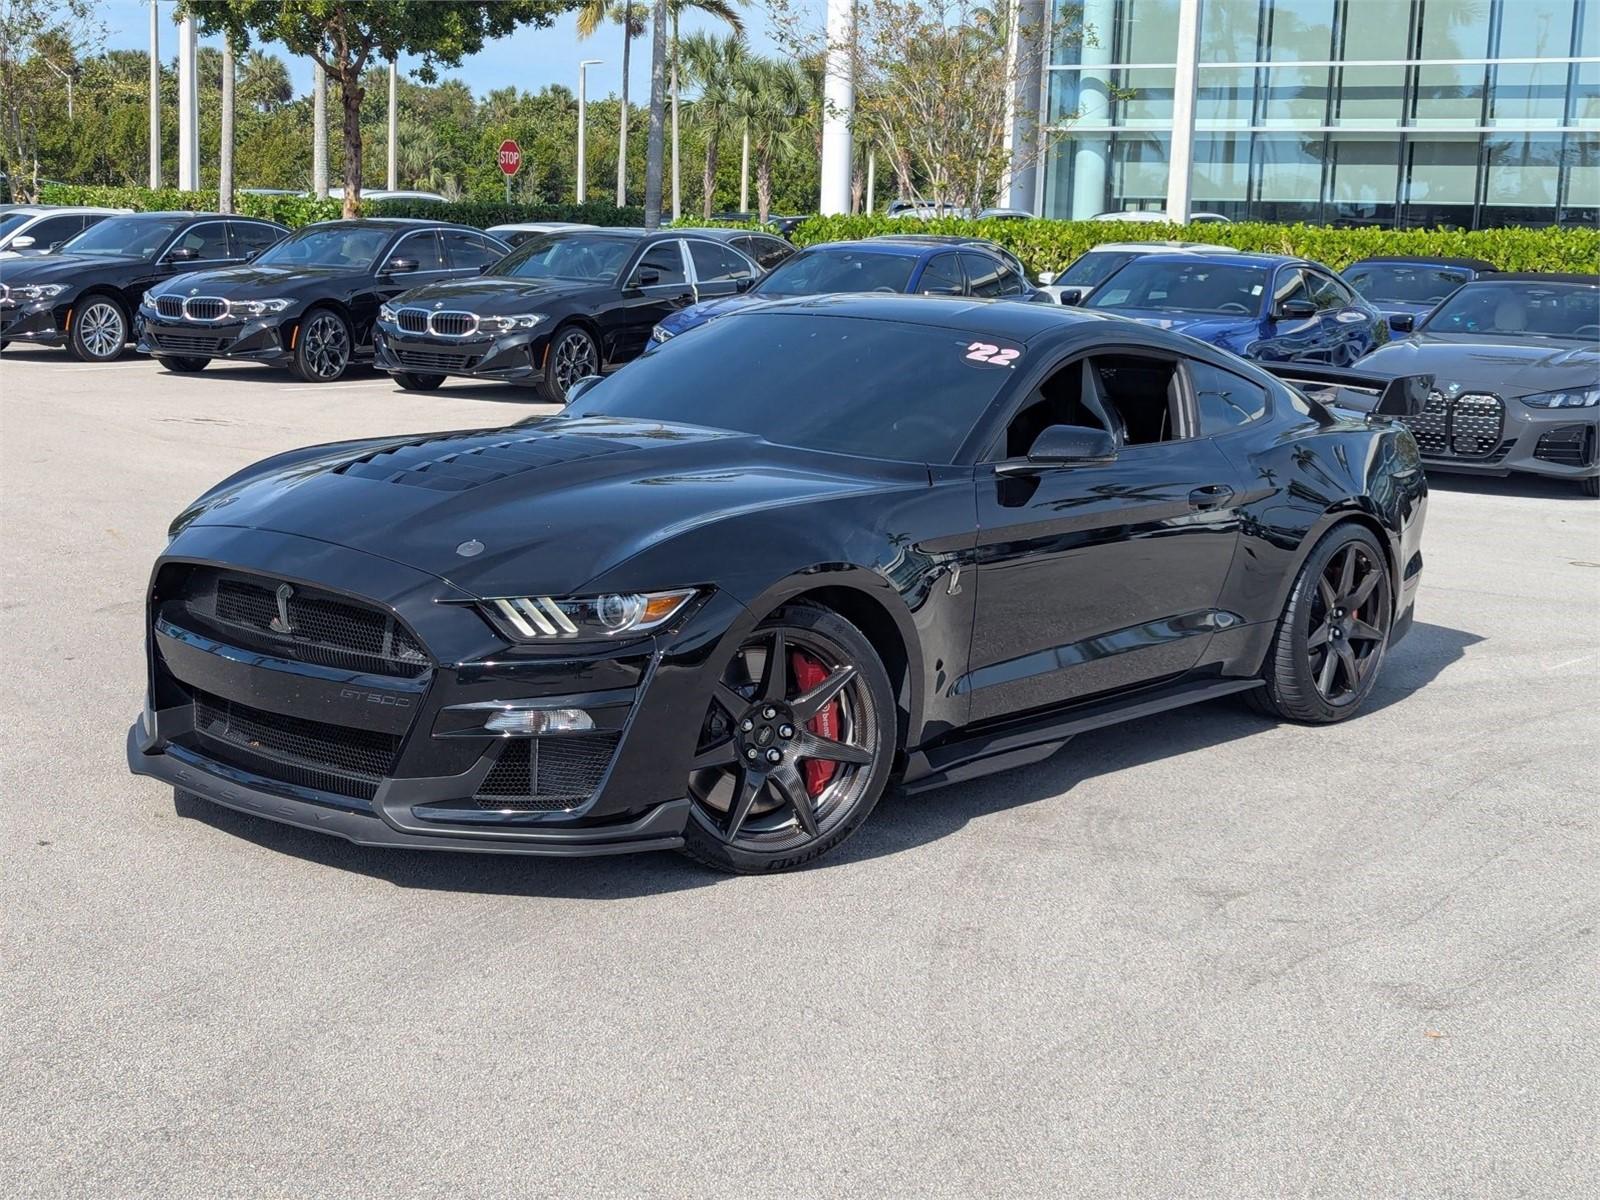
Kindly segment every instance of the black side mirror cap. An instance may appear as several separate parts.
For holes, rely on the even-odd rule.
[[[1396,313],[1388,316],[1387,321],[1393,332],[1408,333],[1414,331],[1416,319],[1413,313]]]
[[[1059,301],[1061,305],[1072,306],[1079,305],[1085,297],[1087,289],[1076,287],[1063,287],[1059,294]]]
[[[496,263],[494,262],[489,262],[481,264],[476,273],[481,276],[490,274]]]
[[[657,285],[660,281],[660,272],[652,269],[640,269],[636,274],[634,281],[634,287],[647,287]]]
[[[1110,433],[1102,429],[1081,426],[1055,425],[1044,428],[1037,436],[1025,459],[1002,462],[995,467],[999,474],[1015,474],[1053,467],[1113,461],[1117,455],[1116,441]]]
[[[390,260],[385,266],[384,274],[392,274],[410,272],[418,269],[419,261],[413,258],[397,257]]]
[[[737,279],[735,286],[738,293],[743,293],[748,292],[755,282],[754,279],[748,278]]]
[[[184,262],[196,260],[199,256],[196,249],[185,247],[177,247],[170,251],[166,256],[168,260],[176,262]]]
[[[1277,305],[1273,313],[1274,319],[1283,320],[1297,320],[1308,319],[1315,316],[1318,311],[1314,303],[1308,300],[1288,300]]]

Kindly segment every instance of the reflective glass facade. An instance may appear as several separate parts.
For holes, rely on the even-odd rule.
[[[1600,224],[1600,0],[1200,0],[1192,208],[1242,219],[1395,226]],[[1179,0],[1051,0],[1042,116],[1051,132],[1037,186],[1036,209],[1047,216],[1081,218],[1105,211],[1165,208],[1176,68]]]

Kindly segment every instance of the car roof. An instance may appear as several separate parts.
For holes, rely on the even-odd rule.
[[[1600,288],[1600,277],[1579,273],[1553,272],[1496,272],[1487,278],[1471,281],[1461,286],[1469,287],[1479,284],[1485,284],[1509,282],[1523,282],[1572,284]]]
[[[918,258],[925,257],[957,247],[995,252],[999,250],[997,246],[982,239],[971,239],[956,237],[954,241],[939,240],[935,241],[914,237],[899,237],[895,235],[882,235],[869,238],[814,244],[805,250],[839,250],[843,249],[868,250]]]
[[[1465,268],[1485,272],[1497,272],[1495,265],[1485,260],[1467,257],[1453,257],[1420,255],[1373,256],[1362,259],[1346,268],[1347,271],[1357,266],[1370,264],[1423,265],[1436,265]]]
[[[1142,256],[1148,260],[1159,262],[1168,261],[1192,266],[1198,263],[1203,264],[1214,261],[1215,265],[1274,267],[1288,264],[1310,266],[1318,265],[1306,259],[1290,256],[1250,252],[1207,253],[1185,252],[1167,252]]]
[[[674,233],[685,236],[695,236],[725,242],[738,237],[749,236],[760,236],[776,240],[783,240],[769,230],[725,226],[723,227],[675,227],[671,230],[663,230],[664,233]]]
[[[1068,332],[1075,329],[1096,333],[1103,331],[1108,320],[1122,329],[1145,330],[1119,316],[1069,307],[1014,300],[991,300],[968,297],[913,296],[877,292],[832,294],[786,298],[751,305],[728,313],[729,319],[762,312],[838,316],[958,330],[964,334],[997,336],[1025,342],[1045,334]]]
[[[453,222],[413,218],[376,217],[372,218],[340,218],[310,223],[300,228],[320,228],[345,227],[359,228],[374,227],[388,228],[396,231],[429,228],[454,229],[476,233],[485,232],[475,227]]]
[[[1084,254],[1106,251],[1113,252],[1134,252],[1144,254],[1177,253],[1216,253],[1236,256],[1243,253],[1232,247],[1208,243],[1177,240],[1163,241],[1135,242],[1111,242],[1096,244]]]

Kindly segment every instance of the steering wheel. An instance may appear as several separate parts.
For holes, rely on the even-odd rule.
[[[1224,313],[1235,313],[1243,315],[1249,315],[1250,309],[1242,303],[1236,302],[1228,302],[1219,307],[1218,311]]]

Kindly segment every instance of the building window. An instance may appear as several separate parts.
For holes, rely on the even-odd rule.
[[[1567,57],[1571,52],[1574,10],[1576,6],[1573,0],[1515,0],[1502,6],[1502,16],[1496,55],[1500,58],[1548,58]]]
[[[1491,102],[1490,123],[1496,125],[1559,127],[1563,122],[1567,99],[1569,69],[1566,63],[1537,65],[1499,64],[1493,67],[1493,81],[1490,91]]]
[[[1201,62],[1257,62],[1263,0],[1210,0],[1201,6],[1201,48],[1199,57]]]
[[[1251,209],[1252,215],[1262,220],[1284,222],[1319,220],[1325,150],[1322,134],[1283,135],[1258,135],[1255,144],[1255,203]]]
[[[1328,217],[1339,222],[1355,225],[1392,225],[1395,217],[1395,197],[1399,156],[1399,141],[1391,136],[1375,139],[1336,135],[1330,141],[1332,179],[1330,188]]]
[[[1569,135],[1564,152],[1565,168],[1562,218],[1565,224],[1593,227],[1600,224],[1600,140]]]
[[[1197,71],[1196,123],[1212,127],[1231,127],[1244,128],[1253,124],[1253,109],[1256,71],[1252,68],[1200,66]]]
[[[1245,219],[1249,214],[1249,190],[1251,139],[1248,134],[1215,133],[1198,135],[1195,142],[1193,184],[1193,199],[1196,206],[1235,219]]]
[[[1482,226],[1521,225],[1543,226],[1556,223],[1562,140],[1559,135],[1533,134],[1496,134],[1486,139],[1487,166],[1484,203],[1479,219]]]
[[[1409,140],[1406,150],[1406,173],[1403,190],[1404,207],[1400,223],[1409,227],[1455,226],[1469,229],[1473,223],[1480,152],[1478,137],[1453,141],[1434,138]]]
[[[1117,62],[1160,64],[1175,62],[1179,0],[1121,0],[1118,26],[1116,30],[1115,56]],[[1098,4],[1090,3],[1083,5],[1086,21],[1092,22],[1090,10],[1111,8],[1107,0]],[[1099,32],[1101,41],[1111,41],[1112,31],[1107,29]]]

